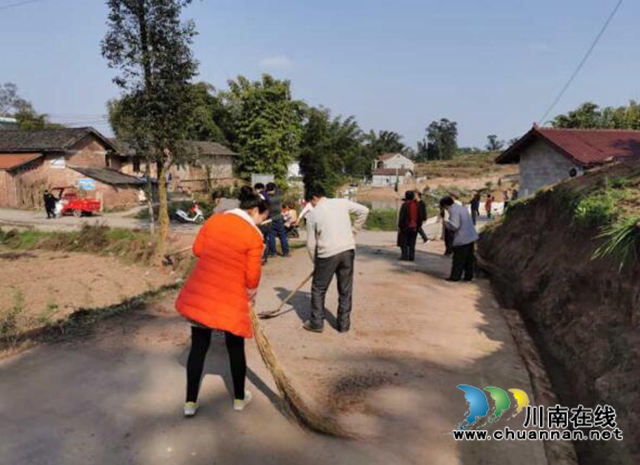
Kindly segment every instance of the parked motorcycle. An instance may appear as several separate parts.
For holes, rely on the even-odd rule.
[[[191,208],[189,213],[188,213],[181,209],[176,209],[175,216],[178,221],[185,223],[201,224],[205,221],[204,215],[197,203],[194,203],[194,206]]]

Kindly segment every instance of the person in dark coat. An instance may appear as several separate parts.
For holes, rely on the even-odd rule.
[[[415,253],[416,241],[420,224],[420,217],[418,203],[415,199],[415,191],[406,191],[404,201],[400,210],[398,226],[398,244],[401,249],[401,256],[400,260],[405,261],[415,261]]]
[[[55,218],[55,214],[56,200],[54,196],[46,189],[43,196],[43,200],[47,217],[47,219]]]
[[[442,221],[443,235],[442,237],[444,241],[445,245],[445,249],[444,256],[450,256],[453,252],[452,244],[453,244],[454,233],[450,229],[446,228],[445,221],[445,209],[442,207],[440,207],[440,217]]]
[[[472,220],[474,225],[476,225],[477,221],[477,219],[480,215],[480,209],[481,197],[480,193],[476,191],[470,203]]]
[[[268,233],[271,227],[271,224],[261,224],[259,227],[261,234],[262,232],[263,238],[264,248],[262,258],[262,266],[266,265],[268,261],[268,251],[269,253],[267,237],[268,239]],[[262,183],[256,183],[254,186],[254,191],[264,200],[268,203],[268,199],[265,190],[265,185]]]
[[[266,199],[269,205],[270,218],[272,221],[271,226],[267,233],[268,256],[277,256],[276,243],[276,236],[280,241],[283,257],[290,257],[287,235],[282,214],[282,202],[280,193],[278,191],[275,183],[271,182],[266,185]]]
[[[422,199],[422,195],[419,191],[415,191],[416,199],[418,203],[419,225],[418,229],[418,233],[422,239],[423,243],[427,243],[429,239],[426,233],[423,228],[424,223],[426,222],[428,217],[427,214],[427,208],[426,203]]]

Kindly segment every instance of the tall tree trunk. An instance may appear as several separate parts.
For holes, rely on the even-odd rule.
[[[145,171],[147,194],[147,203],[149,215],[149,228],[151,236],[155,236],[155,216],[153,206],[153,185],[151,177],[151,172],[150,168],[151,164],[151,157],[147,155],[146,160],[146,166]]]
[[[166,252],[170,229],[168,209],[166,174],[168,167],[166,157],[162,154],[158,154],[157,159],[158,194],[159,200],[159,211],[158,216],[159,226],[157,236],[157,253],[159,257],[162,257]]]

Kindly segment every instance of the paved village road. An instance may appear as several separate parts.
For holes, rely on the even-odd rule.
[[[519,388],[531,394],[529,377],[487,281],[461,284],[444,282],[451,261],[441,256],[441,242],[420,245],[416,263],[399,263],[394,233],[361,233],[358,238],[353,325],[351,333],[339,334],[333,330],[331,313],[324,334],[305,333],[299,326],[308,313],[308,285],[293,302],[291,312],[263,323],[278,357],[298,390],[313,406],[333,415],[344,424],[369,436],[364,442],[329,438],[306,432],[282,413],[274,384],[252,341],[247,344],[249,390],[254,392],[254,402],[242,413],[231,410],[229,370],[223,340],[215,336],[207,363],[198,417],[188,420],[181,418],[189,328],[173,310],[173,295],[152,304],[147,309],[100,324],[93,335],[83,339],[38,347],[0,360],[0,463],[41,464],[266,464],[500,464],[547,464],[542,442],[455,442],[449,432],[464,419],[467,403],[457,384]],[[271,309],[312,267],[304,249],[295,251],[293,258],[272,260],[266,268],[258,300],[259,310]],[[522,427],[522,418],[504,419],[500,426]],[[334,313],[337,297],[332,289],[326,307]]]

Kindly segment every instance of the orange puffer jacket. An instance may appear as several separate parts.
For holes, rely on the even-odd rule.
[[[249,315],[249,299],[248,292],[256,289],[259,284],[261,272],[261,258],[263,250],[263,237],[250,218],[244,211],[235,209],[229,212],[214,215],[201,227],[193,246],[193,254],[199,258],[177,299],[175,305],[178,312],[188,318],[209,328],[221,330],[246,338],[253,337]]]

